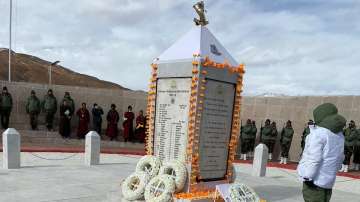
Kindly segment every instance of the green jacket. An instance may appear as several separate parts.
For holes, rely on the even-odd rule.
[[[294,133],[294,131],[292,127],[288,128],[290,127],[286,127],[282,129],[280,143],[283,144],[291,144]]]
[[[52,95],[53,96],[45,95],[44,99],[42,103],[42,107],[45,112],[49,112],[56,113],[57,109],[57,101],[56,97]]]
[[[265,126],[261,128],[260,137],[260,141],[269,140],[273,138],[271,138],[272,132],[272,128],[269,124],[269,126]]]
[[[349,146],[350,147],[355,145],[358,134],[358,130],[357,132],[356,128],[348,128],[350,127],[346,128],[343,132],[345,140],[345,146]]]
[[[13,104],[12,97],[10,93],[2,93],[1,96],[0,105],[1,103],[1,108],[9,108],[11,109]]]
[[[360,148],[360,129],[359,130],[358,128],[356,137],[354,141],[354,146],[359,146]]]
[[[72,115],[75,111],[75,103],[73,99],[69,96],[64,96],[63,100],[62,98],[61,106],[65,100],[66,101],[68,105],[69,106],[70,106],[71,111],[70,115]]]
[[[39,99],[35,96],[30,96],[27,100],[26,108],[26,112],[29,113],[38,113],[36,114],[40,113],[41,109],[40,103]]]
[[[257,131],[257,130],[256,126],[252,126],[251,130],[252,138],[255,139],[256,139]]]
[[[301,138],[301,147],[304,148],[305,144],[306,137],[310,134],[310,129],[308,125],[304,130]]]
[[[246,125],[242,127],[241,134],[241,139],[245,140],[245,139],[247,140],[252,139],[252,132],[251,134],[252,130],[252,126],[250,125]]]

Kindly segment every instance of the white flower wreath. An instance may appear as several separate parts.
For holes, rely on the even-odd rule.
[[[149,178],[148,174],[144,172],[136,172],[127,177],[123,182],[121,186],[122,190],[122,194],[124,198],[131,201],[140,199],[144,198],[144,196],[145,188],[150,179]]]
[[[168,202],[172,201],[172,195],[175,191],[175,183],[172,177],[168,175],[159,175],[152,179],[148,184],[145,189],[145,200],[148,202]]]
[[[176,192],[178,192],[182,191],[186,182],[187,178],[187,172],[186,167],[184,164],[177,160],[172,160],[172,161],[164,163],[162,167],[160,168],[159,175],[165,174],[169,175],[174,179],[176,190]]]
[[[260,202],[260,198],[259,197],[253,189],[244,184],[234,184],[230,186],[229,190],[231,201],[242,202]]]
[[[155,177],[158,173],[160,169],[161,165],[161,160],[155,156],[147,155],[141,158],[137,164],[136,168],[136,172],[146,172],[149,176],[151,178]]]

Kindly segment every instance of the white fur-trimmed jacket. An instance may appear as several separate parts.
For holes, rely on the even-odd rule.
[[[344,159],[344,137],[342,132],[336,134],[325,128],[317,126],[310,126],[310,134],[306,138],[305,142],[305,146],[302,157],[298,166],[297,170],[299,176],[302,181],[305,179],[312,180],[314,184],[322,188],[331,189],[334,185],[337,171],[341,168],[342,163]]]

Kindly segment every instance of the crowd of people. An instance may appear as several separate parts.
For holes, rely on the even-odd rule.
[[[272,160],[273,156],[274,148],[279,136],[280,141],[279,142],[281,151],[280,154],[280,164],[288,164],[289,152],[291,147],[292,141],[294,134],[294,130],[292,126],[292,122],[289,120],[287,121],[285,126],[279,132],[275,121],[271,122],[271,120],[267,119],[264,126],[261,126],[260,131],[259,143],[262,143],[266,145],[269,151],[269,155],[268,159]],[[360,129],[357,129],[355,123],[352,119],[348,125],[348,127],[343,130],[344,140],[344,152],[345,158],[343,162],[343,165],[340,171],[343,172],[347,172],[351,169],[358,171],[360,170]],[[251,158],[253,154],[258,130],[256,126],[255,121],[248,119],[245,125],[241,126],[240,141],[240,159],[247,160],[250,155]],[[306,137],[310,134],[310,128],[315,125],[314,120],[309,120],[307,124],[302,133],[300,146],[301,146],[302,151],[304,150]],[[350,168],[349,167],[351,163],[352,158],[352,167]]]
[[[59,134],[64,138],[70,138],[71,134],[71,121],[75,116],[78,120],[77,137],[82,140],[89,131],[91,117],[86,103],[82,103],[80,108],[76,110],[74,101],[68,92],[66,92],[58,107],[58,102],[51,89],[49,89],[47,93],[41,101],[37,96],[36,93],[33,89],[27,100],[26,105],[26,111],[29,116],[31,128],[34,130],[38,130],[38,118],[40,113],[44,113],[47,130],[54,131],[54,118],[59,106]],[[141,109],[136,118],[134,113],[132,111],[132,107],[128,105],[128,109],[124,114],[122,126],[122,134],[125,141],[138,142],[145,142],[145,129],[146,119]],[[7,87],[3,87],[0,99],[0,107],[1,125],[3,129],[7,129],[9,126],[9,120],[13,106],[13,102],[11,94],[8,91]],[[110,109],[106,116],[107,125],[105,133],[111,141],[116,139],[120,133],[119,126],[120,117],[115,104],[111,104]],[[91,111],[92,117],[92,127],[100,136],[102,133],[102,126],[104,111],[97,103],[94,103]],[[133,125],[134,121],[136,125]]]

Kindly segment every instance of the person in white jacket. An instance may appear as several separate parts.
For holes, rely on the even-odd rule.
[[[326,202],[330,201],[333,186],[334,186],[337,171],[341,169],[342,163],[344,159],[344,138],[342,131],[346,124],[346,120],[343,116],[339,115],[336,106],[330,103],[325,103],[316,108],[313,113],[316,124],[310,127],[310,133],[306,138],[304,151],[297,169],[299,177],[303,183],[303,197],[305,202]]]

